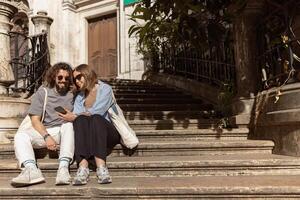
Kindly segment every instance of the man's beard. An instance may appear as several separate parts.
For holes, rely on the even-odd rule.
[[[59,87],[58,83],[57,85],[56,83],[56,91],[61,95],[65,95],[69,90],[69,84],[67,83],[63,83],[64,85],[64,87]]]

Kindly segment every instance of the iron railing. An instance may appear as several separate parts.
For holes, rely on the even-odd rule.
[[[165,49],[152,61],[152,65],[158,67],[159,72],[182,76],[191,79],[207,83],[216,86],[221,86],[225,83],[230,83],[235,85],[235,76],[234,53],[233,48],[228,47],[224,45],[218,47],[214,46],[209,48],[205,48],[198,50],[188,48],[170,49]]]
[[[298,41],[299,40],[295,39],[284,44],[276,45],[272,49],[268,50],[258,57],[259,63],[260,68],[261,66],[262,82],[262,89],[268,89],[274,87],[282,86],[284,84],[288,84],[298,82],[299,80],[300,65],[298,56],[294,53],[293,48]]]
[[[45,73],[49,66],[50,60],[49,52],[46,33],[35,35],[28,37],[22,34],[14,32],[10,32],[11,44],[11,51],[12,57],[11,64],[13,68],[15,80],[15,84],[9,87],[14,92],[28,92],[29,96],[34,93],[37,88],[42,84],[42,80]]]
[[[280,3],[281,4],[269,2],[269,6],[265,9],[264,16],[261,17],[260,24],[257,25],[257,29],[258,63],[262,79],[261,89],[268,89],[272,87],[276,87],[299,81],[297,77],[299,73],[300,67],[298,56],[296,54],[300,54],[300,42],[293,30],[294,29],[299,29],[300,27],[295,27],[297,24],[295,18],[299,12],[297,11],[300,6],[300,2],[290,0]]]

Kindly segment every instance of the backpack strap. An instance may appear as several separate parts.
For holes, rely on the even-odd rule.
[[[45,87],[43,88],[45,92],[44,102],[43,107],[43,111],[41,121],[42,123],[45,117],[46,107],[48,95],[48,92],[46,88]]]

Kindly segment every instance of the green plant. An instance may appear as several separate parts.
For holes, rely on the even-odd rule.
[[[227,8],[230,4],[235,3],[240,7],[244,6],[246,0],[155,0],[141,0],[136,6],[130,17],[135,23],[129,30],[129,36],[136,35],[138,38],[138,48],[140,53],[147,54],[153,54],[153,52],[160,52],[165,48],[193,47],[199,50],[199,47],[207,46],[208,43],[215,42],[223,38],[232,17],[232,13],[227,12]]]

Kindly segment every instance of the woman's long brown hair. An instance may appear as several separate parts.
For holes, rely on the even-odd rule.
[[[85,95],[88,95],[90,91],[94,88],[95,85],[98,81],[96,72],[89,66],[86,64],[82,64],[78,66],[73,70],[81,73],[85,80],[85,82],[81,90],[85,92]]]

